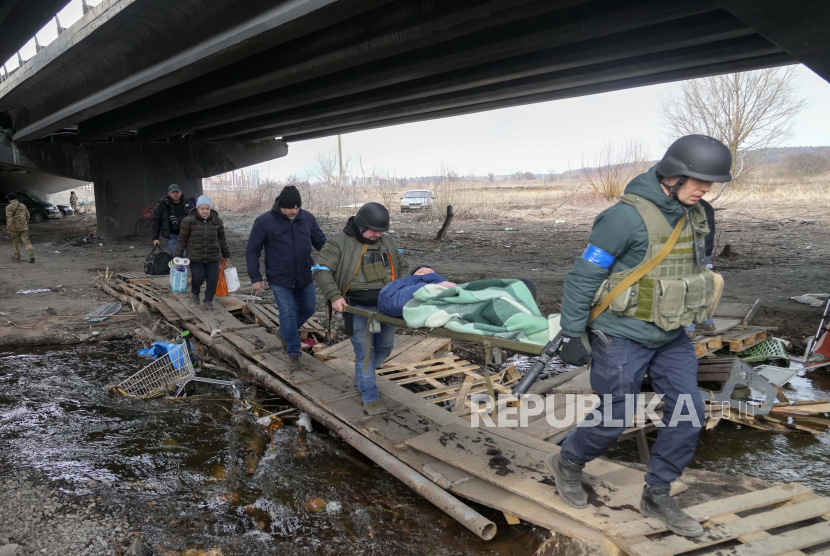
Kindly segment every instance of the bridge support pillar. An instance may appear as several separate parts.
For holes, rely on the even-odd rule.
[[[203,193],[201,178],[187,178],[171,174],[161,175],[152,180],[147,180],[141,175],[137,175],[126,170],[122,175],[94,182],[98,237],[109,239],[137,234],[135,225],[154,208],[157,201],[164,197],[170,184],[175,183],[180,186],[183,198],[197,197]]]
[[[175,183],[179,185],[185,197],[197,197],[202,194],[202,178],[216,175],[287,155],[287,145],[282,139],[251,142],[168,142],[150,143],[113,141],[97,143],[32,143],[0,142],[0,164],[44,177],[32,179],[42,182],[49,192],[57,192],[54,176],[87,183],[94,182],[99,237],[109,239],[135,234],[135,225],[166,193],[169,185]]]

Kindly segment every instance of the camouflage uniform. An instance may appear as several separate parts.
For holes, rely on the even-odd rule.
[[[70,200],[69,200],[71,208],[77,213],[78,209],[78,199],[77,195],[73,192],[70,196]]]
[[[6,208],[6,214],[7,230],[13,241],[14,254],[14,258],[19,261],[20,257],[20,242],[22,242],[30,256],[30,261],[34,262],[34,250],[28,236],[28,223],[30,216],[27,207],[16,200],[11,200]]]

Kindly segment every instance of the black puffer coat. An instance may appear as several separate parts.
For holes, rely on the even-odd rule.
[[[223,222],[216,211],[211,210],[209,217],[205,219],[198,214],[197,209],[192,209],[190,213],[182,222],[180,232],[174,253],[174,257],[181,257],[186,248],[188,259],[195,262],[216,262],[230,257],[230,253],[226,238]]]

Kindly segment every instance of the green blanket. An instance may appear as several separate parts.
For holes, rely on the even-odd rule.
[[[483,280],[459,285],[453,288],[448,288],[435,284],[426,285],[416,291],[413,298],[403,307],[403,317],[410,328],[433,328],[442,327],[457,332],[490,336],[541,345],[545,345],[559,330],[559,315],[542,316],[527,286],[519,280]]]

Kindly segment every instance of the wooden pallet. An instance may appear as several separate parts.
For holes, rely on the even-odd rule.
[[[693,345],[694,345],[697,358],[701,358],[711,354],[723,348],[723,344],[721,336],[704,336],[700,335],[691,340]]]
[[[143,273],[134,272],[130,273],[118,273],[115,277],[122,280],[127,283],[131,284],[136,283],[149,283],[155,277]]]
[[[242,313],[252,317],[254,322],[267,329],[272,334],[276,334],[279,328],[279,312],[276,305],[269,304],[249,303],[244,306]],[[326,335],[326,330],[313,316],[299,328],[300,338],[303,340],[307,339],[309,334],[313,334],[319,338],[324,340]]]
[[[721,341],[725,344],[729,344],[729,352],[740,352],[766,339],[768,328],[755,326],[745,326],[741,325],[734,328],[721,335]]]
[[[116,282],[116,287],[123,292],[140,300],[150,306],[150,309],[160,313],[160,306],[164,304],[164,296],[167,294],[157,286],[149,283],[135,283],[129,284],[122,282]]]
[[[647,518],[614,525],[605,530],[606,540],[604,550],[606,554],[638,556],[671,556],[691,551],[697,554],[724,554],[743,556],[803,555],[800,549],[823,544],[830,540],[830,499],[818,497],[808,488],[794,482],[706,503],[684,509],[689,514],[701,522],[707,532],[699,538],[690,538],[668,533],[660,520]]]

